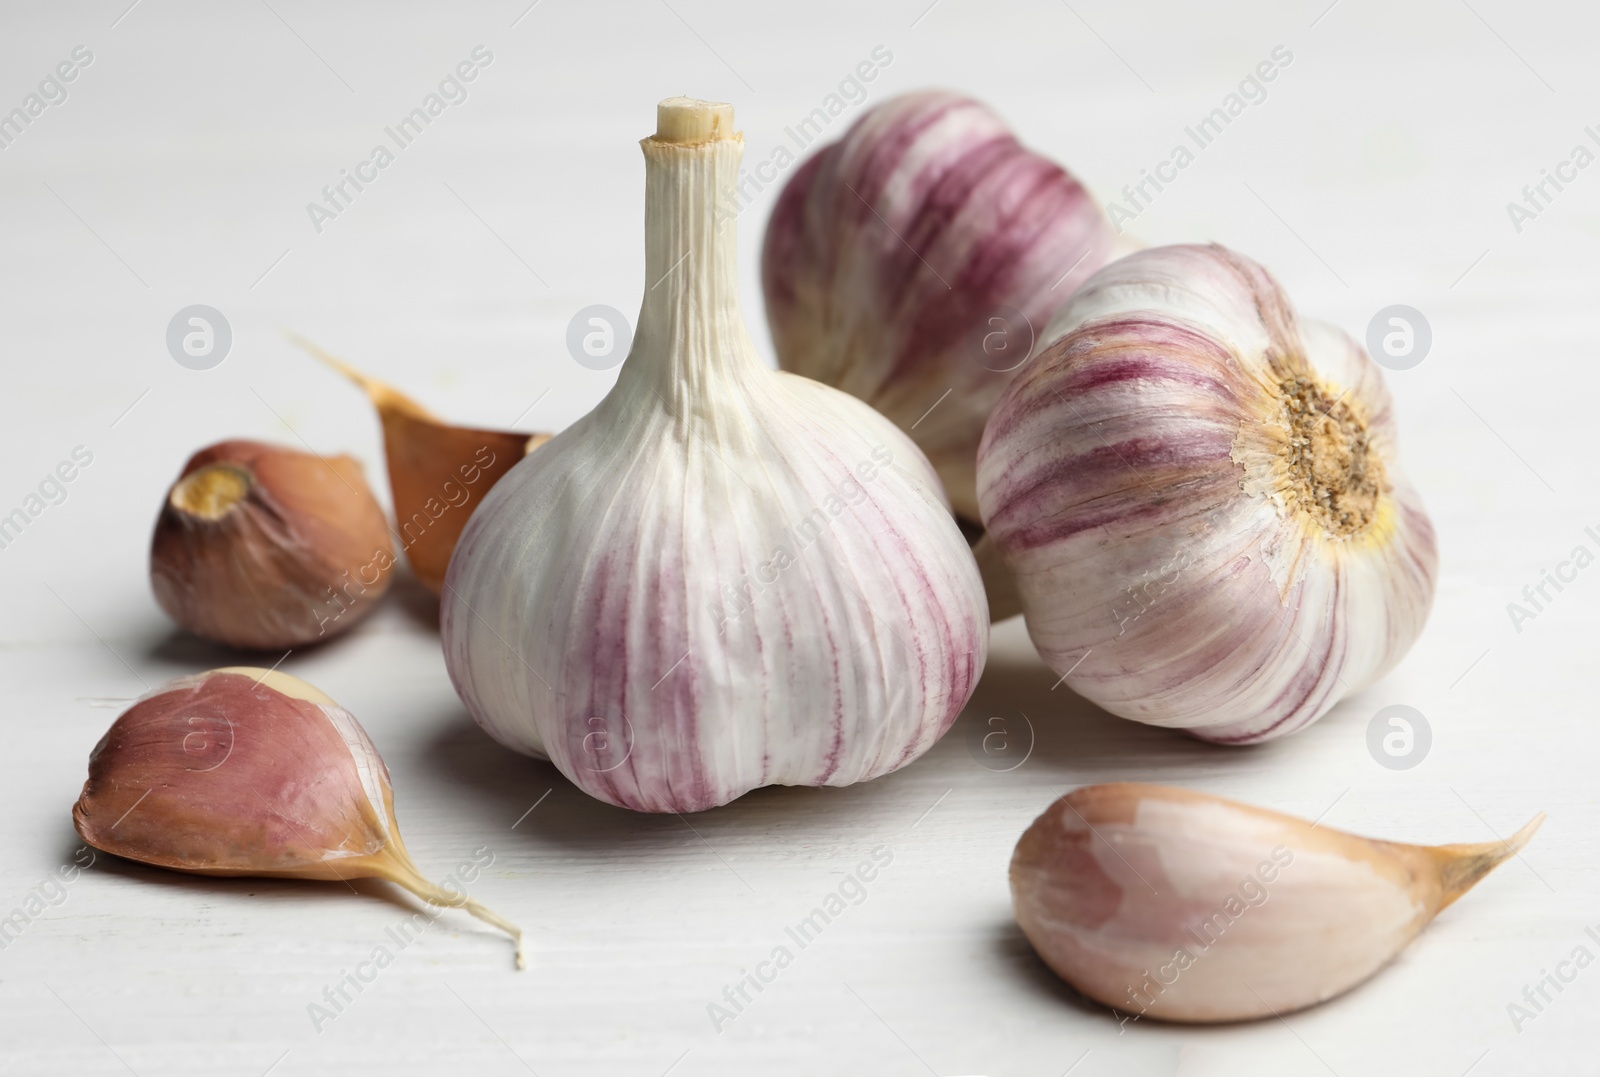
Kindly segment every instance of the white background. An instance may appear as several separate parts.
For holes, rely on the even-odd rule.
[[[356,454],[385,491],[377,424],[356,391],[282,341],[280,327],[299,331],[463,422],[507,426],[558,430],[596,404],[614,379],[570,360],[566,321],[589,303],[636,312],[642,285],[642,137],[660,97],[684,93],[733,101],[755,161],[879,44],[894,55],[869,97],[940,83],[985,99],[1106,199],[1153,164],[1278,44],[1293,52],[1291,66],[1132,226],[1148,242],[1221,240],[1278,273],[1300,308],[1362,335],[1377,309],[1406,302],[1431,320],[1434,350],[1418,368],[1393,374],[1407,466],[1442,536],[1442,583],[1430,627],[1398,671],[1297,736],[1253,749],[1223,749],[1115,719],[1071,697],[1033,655],[1018,622],[1006,625],[968,716],[928,757],[889,778],[844,790],[765,790],[691,820],[635,815],[588,800],[549,766],[505,753],[473,727],[446,680],[427,595],[409,580],[351,637],[283,662],[356,712],[387,759],[411,852],[436,877],[485,844],[496,860],[474,893],[529,929],[533,967],[513,973],[506,940],[447,914],[319,1035],[306,1007],[416,907],[385,887],[203,880],[101,859],[0,955],[0,1073],[179,1074],[672,1074],[1172,1074],[1593,1074],[1600,970],[1588,971],[1518,1033],[1506,1007],[1598,925],[1595,648],[1600,569],[1589,569],[1518,632],[1505,608],[1600,525],[1593,479],[1600,168],[1589,168],[1518,235],[1504,207],[1600,124],[1593,46],[1600,17],[1574,3],[1448,0],[1185,4],[1010,0],[780,5],[701,0],[410,5],[98,0],[74,5],[7,4],[0,19],[0,109],[11,109],[80,44],[95,60],[0,159],[0,512],[9,512],[79,444],[95,461],[0,557],[0,661],[5,739],[0,754],[0,916],[79,847],[68,818],[90,750],[123,701],[170,677],[238,660],[173,630],[147,587],[147,539],[162,494],[190,452],[223,436],[256,437]],[[1386,839],[1488,841],[1548,809],[1545,830],[1372,981],[1320,1009],[1217,1030],[1116,1022],[1053,980],[1011,924],[1005,869],[1015,837],[1055,797],[1078,784],[1111,779],[1159,780],[1227,794]],[[472,89],[319,235],[304,208],[480,43],[495,55]],[[894,862],[753,1006],[719,1034],[706,1008],[878,844]],[[195,302],[220,308],[233,326],[232,354],[208,373],[181,369],[163,343],[168,319]],[[1434,746],[1414,770],[1382,769],[1365,748],[1368,720],[1395,702],[1426,714]],[[1007,774],[977,766],[965,743],[984,718],[1023,713],[1038,733],[1032,757]],[[741,219],[745,301],[754,336],[767,347],[755,262],[774,186]]]

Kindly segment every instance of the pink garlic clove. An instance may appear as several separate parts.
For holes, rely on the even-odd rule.
[[[388,879],[433,904],[461,908],[511,934],[518,944],[518,966],[523,964],[521,930],[464,895],[448,891],[425,879],[407,854],[395,819],[389,774],[371,741],[352,714],[310,685],[281,672],[232,667],[175,680],[136,702],[117,719],[91,753],[88,779],[73,810],[74,827],[87,843],[103,851],[151,865],[204,875],[302,878],[315,880]]]
[[[1022,835],[1014,854],[1009,875],[1018,923],[1046,965],[1084,994],[1128,1015],[1184,1022],[1223,1022],[1280,1015],[1327,1000],[1357,985],[1386,964],[1443,910],[1526,845],[1544,819],[1542,814],[1505,842],[1422,847],[1367,839],[1273,811],[1183,789],[1134,782],[1081,787],[1052,804]]]

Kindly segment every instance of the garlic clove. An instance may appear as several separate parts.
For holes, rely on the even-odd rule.
[[[768,317],[781,367],[861,397],[899,425],[929,457],[947,488],[957,514],[979,520],[974,467],[984,422],[1049,317],[1085,279],[1124,249],[1102,210],[1077,180],[1053,162],[1021,145],[999,116],[978,101],[947,91],[931,90],[897,96],[866,112],[840,139],[815,153],[787,182],[772,213],[763,248],[762,277]]]
[[[518,966],[523,964],[521,930],[464,895],[427,881],[407,853],[396,822],[389,773],[365,731],[350,713],[314,687],[282,672],[231,666],[172,681],[140,699],[119,716],[91,753],[88,779],[73,810],[74,827],[87,843],[102,851],[155,866],[204,875],[300,878],[314,880],[388,879],[436,906],[458,907],[512,935],[518,945]]]
[[[1018,924],[1047,966],[1083,993],[1124,1013],[1183,1022],[1223,1022],[1284,1014],[1332,998],[1368,978],[1404,948],[1436,915],[1527,844],[1545,817],[1541,814],[1506,842],[1421,847],[1367,839],[1269,810],[1183,789],[1135,782],[1083,787],[1057,800],[1022,834],[1011,862],[1010,879]]]
[[[686,812],[711,808],[766,785],[846,785],[891,772],[920,756],[952,725],[975,686],[987,655],[988,619],[977,568],[924,456],[894,425],[861,401],[809,379],[765,368],[750,339],[738,302],[735,218],[741,145],[727,106],[681,99],[661,103],[656,136],[644,140],[647,282],[633,346],[610,393],[596,408],[510,471],[469,520],[451,564],[441,605],[441,634],[451,679],[475,720],[509,748],[547,758],[592,796],[639,811]]]
[[[166,498],[156,524],[151,549],[151,582],[158,603],[175,622],[197,635],[239,648],[277,650],[318,642],[348,630],[371,610],[390,585],[394,556],[386,519],[365,481],[360,464],[349,456],[325,457],[253,441],[231,440],[212,445],[192,456]]]
[[[1102,268],[1059,312],[991,417],[979,452],[978,479],[987,536],[1009,566],[1034,645],[1073,690],[1115,714],[1225,743],[1252,743],[1293,732],[1393,668],[1420,634],[1431,607],[1439,565],[1433,527],[1417,495],[1398,469],[1395,412],[1379,369],[1357,342],[1333,327],[1299,320],[1279,284],[1255,262],[1216,245],[1152,248]]]
[[[291,341],[360,386],[378,413],[384,436],[386,461],[398,532],[408,561],[420,581],[436,594],[440,592],[451,555],[467,520],[487,491],[524,456],[549,440],[551,435],[479,429],[448,424],[391,385],[364,374],[303,338],[290,336]]]

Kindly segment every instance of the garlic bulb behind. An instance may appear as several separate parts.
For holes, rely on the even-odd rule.
[[[762,282],[780,366],[857,395],[896,422],[931,458],[959,515],[976,522],[975,457],[984,422],[1039,331],[1079,284],[1114,256],[1117,240],[1104,213],[1078,181],[1054,162],[1023,147],[1002,120],[982,103],[948,91],[923,91],[894,98],[864,114],[840,140],[822,149],[794,174],[779,197],[765,238]]]
[[[977,476],[985,526],[1012,571],[1033,642],[1073,690],[1121,716],[1229,743],[1252,743],[1299,729],[1394,666],[1418,637],[1431,606],[1438,566],[1434,530],[1418,498],[1398,472],[1393,407],[1378,368],[1355,341],[1330,325],[1299,321],[1278,283],[1259,265],[1219,246],[1175,246],[1138,252],[1099,271],[1052,320],[1031,359],[993,412],[980,450]]]
[[[882,775],[921,755],[951,725],[974,688],[986,658],[988,618],[978,570],[923,456],[892,424],[846,393],[762,367],[739,312],[733,228],[741,143],[727,106],[676,98],[660,105],[657,136],[645,139],[647,288],[632,349],[611,392],[593,411],[521,462],[492,489],[468,523],[449,568],[441,605],[446,663],[462,700],[487,732],[514,749],[550,758],[571,780],[596,797],[637,810],[681,812],[712,808],[763,784],[842,785]]]
[[[1023,834],[1012,858],[1010,878],[1018,923],[1045,963],[1085,994],[1127,1014],[1190,1022],[1235,1021],[1291,1012],[1338,995],[1369,977],[1405,947],[1435,916],[1526,845],[1544,818],[1542,814],[1506,842],[1421,847],[1371,840],[1269,810],[1182,789],[1132,782],[1083,787],[1054,802]]]

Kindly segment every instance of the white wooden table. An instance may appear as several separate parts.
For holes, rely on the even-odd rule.
[[[80,444],[94,460],[0,555],[0,682],[6,686],[0,770],[0,917],[35,900],[24,930],[0,950],[0,1072],[7,1074],[622,1074],[1272,1074],[1593,1074],[1600,971],[1585,971],[1520,1031],[1506,1008],[1600,924],[1595,657],[1600,570],[1585,571],[1531,621],[1514,627],[1505,608],[1600,525],[1593,485],[1600,169],[1586,168],[1518,233],[1506,211],[1598,121],[1594,9],[1552,2],[1154,4],[1025,0],[759,5],[700,1],[412,6],[97,1],[83,5],[8,5],[0,16],[0,110],[15,108],[80,45],[93,57],[0,155],[0,514],[17,507]],[[146,584],[148,535],[161,494],[191,450],[229,435],[356,453],[383,488],[378,428],[355,391],[281,341],[291,327],[466,422],[558,430],[598,402],[613,378],[567,357],[566,321],[592,302],[634,312],[642,287],[640,138],[659,98],[683,92],[734,101],[756,160],[880,44],[893,57],[868,99],[937,82],[980,95],[1111,200],[1280,44],[1293,63],[1133,224],[1148,242],[1219,239],[1273,266],[1301,307],[1360,334],[1382,306],[1408,303],[1431,321],[1434,348],[1422,365],[1393,375],[1408,467],[1442,534],[1443,581],[1430,629],[1399,670],[1297,737],[1232,751],[1114,719],[1052,687],[1018,622],[1004,625],[969,715],[930,755],[897,775],[845,790],[765,790],[690,820],[632,815],[586,798],[548,766],[508,754],[478,732],[449,688],[426,595],[410,581],[351,637],[282,663],[355,711],[387,758],[411,851],[436,876],[486,845],[495,858],[475,894],[529,929],[533,967],[514,973],[506,939],[447,913],[320,1030],[307,1009],[418,907],[388,887],[198,880],[100,857],[43,906],[34,896],[80,847],[68,818],[92,747],[123,701],[170,677],[238,660],[172,629]],[[1011,924],[1005,869],[1015,837],[1052,798],[1080,783],[1129,778],[1184,783],[1399,841],[1490,840],[1548,809],[1544,831],[1368,985],[1288,1020],[1213,1029],[1118,1023],[1053,980]],[[493,53],[462,103],[447,110],[319,232],[306,209],[478,45]],[[879,845],[894,858],[850,908],[735,1019],[716,1027],[707,1009]],[[200,302],[224,312],[234,337],[226,362],[204,373],[179,367],[163,343],[173,313]],[[1421,710],[1434,732],[1430,754],[1410,771],[1381,768],[1365,747],[1370,717],[1395,702]],[[1003,773],[978,765],[967,740],[986,718],[1024,714],[1038,736],[1026,763]],[[747,310],[764,345],[755,259],[775,184],[742,217]]]

